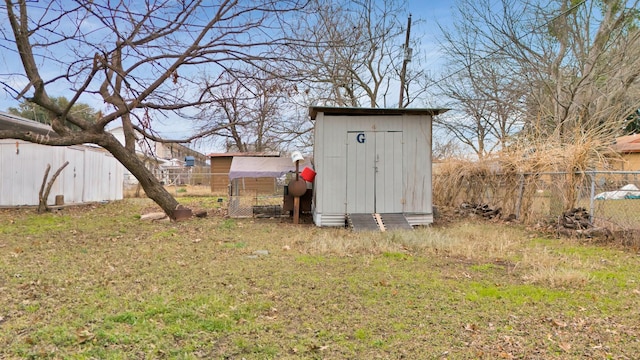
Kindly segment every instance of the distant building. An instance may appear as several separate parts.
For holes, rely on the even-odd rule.
[[[167,143],[157,142],[144,138],[141,134],[137,134],[136,139],[136,152],[144,161],[148,169],[152,171],[160,181],[166,184],[183,184],[187,182],[190,172],[193,167],[204,167],[208,165],[208,157],[205,155],[178,143]],[[122,126],[109,130],[123,145],[125,142],[125,138]],[[135,185],[139,182],[129,171],[125,169],[124,179],[125,185]],[[191,166],[187,167],[186,159],[188,158]]]
[[[618,164],[619,170],[628,171],[640,171],[640,134],[635,134],[633,135],[624,136],[616,138],[616,142],[611,148],[621,155],[623,161]]]

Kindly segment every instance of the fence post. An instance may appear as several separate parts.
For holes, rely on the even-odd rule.
[[[520,174],[519,183],[519,189],[516,206],[516,219],[520,221],[520,215],[522,202],[523,198],[524,188],[524,179],[525,175],[524,174]]]
[[[589,211],[590,217],[590,221],[592,222],[594,221],[595,205],[595,196],[596,184],[595,171],[591,171],[590,176],[591,180],[590,199],[590,207]]]

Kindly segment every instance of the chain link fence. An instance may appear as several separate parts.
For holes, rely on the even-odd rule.
[[[588,212],[590,219],[595,225],[615,229],[640,229],[640,172],[606,171],[590,171],[588,172],[564,173],[560,172],[527,174],[482,174],[453,182],[445,178],[440,179],[434,174],[434,202],[436,206],[460,206],[460,204],[486,204],[491,208],[500,209],[502,216],[512,216],[528,224],[559,216],[568,209],[583,208]]]
[[[499,208],[503,217],[512,216],[526,223],[533,223],[558,216],[566,210],[573,208],[584,208],[595,225],[618,229],[640,229],[640,172],[608,171],[591,171],[571,173],[556,172],[516,174],[482,173],[453,180],[434,173],[434,205],[456,207],[463,203],[486,204],[493,208]],[[262,180],[258,183],[253,179],[245,179],[239,182],[236,188],[230,186],[223,191],[211,192],[211,179],[217,176],[229,174],[214,174],[195,168],[188,172],[177,172],[171,179],[174,186],[179,183],[185,186],[200,187],[206,194],[229,196],[228,206],[229,216],[237,217],[270,216],[280,216],[282,212],[284,189],[287,179],[273,179],[266,183]],[[191,194],[193,190],[189,188],[184,195]],[[175,191],[181,191],[179,185]]]

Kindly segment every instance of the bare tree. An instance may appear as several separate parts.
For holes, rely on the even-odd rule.
[[[405,54],[403,46],[406,31],[405,2],[401,0],[358,0],[328,1],[313,0],[313,12],[303,19],[297,31],[297,37],[308,39],[309,45],[293,49],[305,76],[304,82],[307,87],[307,97],[315,103],[339,106],[362,106],[379,107],[395,104],[398,98],[400,70]],[[419,67],[414,67],[405,85],[405,106],[411,103],[422,94],[427,83],[426,73]],[[406,90],[412,85],[412,91]]]
[[[516,84],[513,78],[503,76],[504,69],[500,60],[492,57],[480,58],[481,54],[473,54],[467,51],[463,51],[457,46],[451,46],[446,51],[452,61],[451,69],[463,69],[455,70],[454,74],[438,83],[436,88],[451,101],[447,106],[456,110],[445,116],[436,118],[436,125],[445,129],[460,142],[472,149],[476,156],[481,159],[497,150],[505,149],[513,135],[522,129],[524,113],[522,109],[521,100],[524,96],[523,89]],[[465,65],[460,68],[461,62]]]
[[[544,136],[550,136],[560,143],[572,142],[588,129],[605,137],[618,134],[626,117],[638,108],[640,91],[640,33],[638,29],[638,1],[610,1],[606,2],[588,1],[577,3],[566,1],[558,1],[552,12],[546,7],[533,7],[537,22],[547,25],[530,36],[523,36],[515,25],[510,26],[506,32],[515,46],[506,48],[508,54],[514,54],[524,69],[528,69],[529,87],[539,91],[531,91],[527,100],[532,133],[540,132]]]
[[[205,95],[210,99],[210,103],[203,107],[195,117],[200,125],[200,133],[204,138],[216,141],[223,141],[227,151],[232,150],[243,152],[277,151],[283,147],[291,130],[286,127],[287,122],[283,121],[288,116],[287,112],[291,110],[289,100],[297,91],[296,85],[283,77],[260,70],[250,70],[243,74],[235,73],[225,73],[216,79],[216,86],[208,85],[209,93]]]
[[[457,32],[447,38],[451,56],[458,61],[460,70],[449,77],[459,76],[465,91],[470,83],[474,91],[466,93],[456,92],[457,87],[446,87],[449,96],[460,100],[467,112],[472,115],[470,123],[481,124],[477,121],[486,117],[475,115],[497,114],[505,110],[521,119],[523,128],[503,158],[508,160],[510,153],[516,159],[512,167],[517,168],[522,162],[535,164],[535,170],[563,171],[568,173],[567,186],[557,189],[550,207],[556,212],[575,206],[577,195],[576,189],[583,176],[585,170],[592,169],[612,143],[613,138],[621,133],[631,114],[640,107],[640,61],[639,0],[615,0],[606,1],[586,0],[551,0],[547,1],[531,0],[520,1],[512,0],[459,0],[458,7]],[[500,124],[500,118],[488,118],[477,128],[490,129],[491,124]],[[503,93],[478,92],[482,89],[514,89]]]
[[[64,161],[66,162],[56,170],[50,179],[48,177],[51,166],[50,164],[47,164],[45,171],[44,177],[42,182],[38,197],[39,199],[38,212],[41,213],[49,210],[48,204],[48,200],[50,193],[51,189],[57,178],[64,169],[69,163],[68,161]]]
[[[440,137],[435,134],[432,144],[432,157],[434,161],[442,161],[460,157],[461,155],[459,143],[450,138],[444,137],[445,136]]]
[[[290,12],[299,10],[303,4],[297,0],[225,0],[214,2],[195,0],[174,1],[166,0],[104,2],[91,0],[36,2],[25,0],[5,0],[0,12],[8,19],[0,27],[2,38],[0,45],[5,51],[13,51],[21,61],[21,66],[15,75],[25,80],[27,86],[12,91],[15,98],[37,104],[53,114],[51,125],[57,136],[45,137],[22,131],[0,131],[0,138],[12,138],[54,146],[94,143],[108,150],[137,178],[147,194],[170,216],[178,204],[135,154],[135,130],[152,140],[162,141],[153,130],[153,117],[212,101],[203,96],[202,87],[193,81],[199,72],[221,73],[234,71],[239,66],[260,66],[269,61],[276,63],[284,58],[279,51],[293,42],[281,30]],[[74,114],[71,109],[80,99],[98,98],[108,107],[92,123]],[[105,130],[106,126],[117,120],[121,120],[125,134],[125,144],[121,145],[116,138]],[[57,105],[48,94],[54,93],[70,98],[66,106]],[[5,88],[13,88],[11,83],[4,82]]]
[[[616,0],[602,2],[589,0],[576,2],[571,0],[527,1],[502,0],[498,4],[490,0],[461,0],[458,5],[459,12],[458,27],[464,30],[461,37],[450,36],[447,46],[454,48],[468,82],[491,85],[492,79],[500,78],[523,95],[505,96],[505,102],[517,104],[523,116],[526,139],[550,139],[558,144],[568,144],[583,138],[586,131],[603,138],[616,136],[623,127],[625,119],[639,107],[640,91],[640,32],[638,28],[638,1]],[[496,74],[469,70],[484,65],[489,58],[499,60]],[[469,53],[476,57],[470,62]]]

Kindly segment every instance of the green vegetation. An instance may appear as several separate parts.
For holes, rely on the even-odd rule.
[[[19,103],[18,108],[11,107],[7,109],[9,113],[46,124],[50,124],[55,115],[38,105],[27,101]],[[83,120],[93,123],[99,118],[99,113],[90,106],[84,103],[75,103],[70,110],[72,114],[79,117]],[[54,97],[50,99],[55,105],[65,109],[69,104],[69,100],[62,96],[60,97]],[[66,122],[65,124],[76,130],[80,129],[76,126]]]
[[[495,223],[458,223],[410,232],[356,233],[342,229],[324,229],[277,220],[207,218],[178,222],[141,222],[138,215],[158,209],[148,200],[132,199],[108,204],[65,209],[58,213],[39,215],[31,210],[0,210],[0,359],[46,358],[107,359],[145,358],[216,359],[230,358],[261,359],[432,358],[468,359],[519,358],[567,359],[633,357],[640,352],[640,328],[633,314],[640,298],[640,258],[628,249],[536,236],[519,227]],[[216,204],[214,199],[184,198],[192,208],[207,208]],[[269,255],[254,256],[258,250],[267,250]]]

